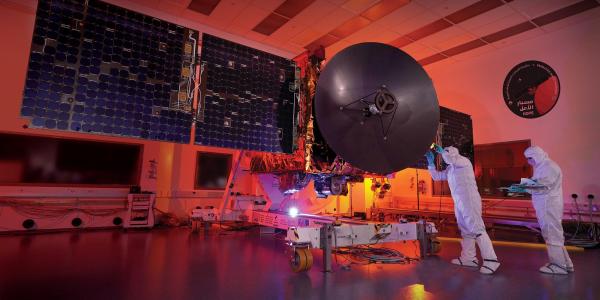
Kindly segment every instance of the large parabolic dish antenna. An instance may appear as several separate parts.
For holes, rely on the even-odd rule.
[[[325,140],[332,149],[347,162],[365,171],[386,174],[401,170],[417,162],[428,149],[435,137],[439,121],[439,105],[431,79],[419,63],[406,53],[394,47],[379,43],[361,43],[349,47],[336,54],[326,65],[318,80],[315,103],[316,117],[321,132]]]

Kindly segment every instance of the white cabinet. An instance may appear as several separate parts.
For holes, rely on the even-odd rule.
[[[153,210],[155,201],[155,194],[128,194],[128,209],[123,225],[126,228],[138,228],[145,227],[149,228],[153,227],[154,223],[154,214]]]

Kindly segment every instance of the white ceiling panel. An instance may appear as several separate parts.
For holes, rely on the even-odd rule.
[[[533,39],[541,36],[545,34],[542,30],[538,28],[535,28],[524,32],[498,41],[491,44],[493,47],[497,48],[501,48],[519,43],[524,41]]]
[[[390,29],[400,34],[406,34],[418,29],[435,21],[439,20],[439,16],[436,15],[428,11],[424,11],[424,12],[412,18],[408,19],[403,22],[401,22],[395,26],[391,27]]]
[[[330,14],[332,14],[335,10],[339,8],[339,7],[326,1],[316,1],[310,5],[291,20],[296,20],[307,25],[313,24],[318,21],[324,18],[328,18]]]
[[[472,41],[478,38],[478,37],[468,33],[466,33],[461,35],[455,36],[446,40],[438,42],[433,45],[434,48],[442,50],[447,50],[452,48]]]
[[[577,0],[516,0],[507,4],[525,15],[530,18],[535,18],[570,5],[580,1]]]
[[[401,36],[401,35],[395,32],[396,31],[382,29],[381,31],[374,35],[374,37],[373,41],[378,42],[384,43],[388,43],[391,41],[395,40]]]
[[[464,21],[457,25],[461,27],[470,31],[486,25],[492,23],[496,22],[502,19],[516,14],[515,10],[507,5],[504,5]]]
[[[426,46],[418,42],[414,42],[414,43],[409,44],[401,48],[404,52],[411,53],[417,52],[421,50],[426,47]]]
[[[244,34],[244,37],[255,41],[261,42],[267,38],[268,37],[264,35],[251,30]]]
[[[325,1],[333,4],[337,6],[341,6],[349,0],[327,0]]]
[[[249,4],[247,1],[229,0],[221,0],[221,1],[212,12],[209,17],[207,24],[215,26],[218,28],[227,28],[232,22],[236,18],[240,15]]]
[[[364,28],[345,38],[348,42],[353,43],[369,42],[373,42],[376,41],[376,36],[379,36],[384,30],[384,29],[375,25],[371,25]]]
[[[286,1],[284,0],[253,0],[252,2],[251,0],[251,5],[265,10],[272,11],[273,11],[284,2]],[[247,3],[248,0],[246,0]]]
[[[258,7],[250,5],[245,8],[238,16],[234,18],[230,25],[230,26],[240,28],[246,28],[246,31],[250,30],[258,24],[266,17],[271,13],[268,11]]]
[[[353,45],[354,44],[344,40],[342,40],[330,46],[325,49],[327,59],[331,59],[335,54],[351,45]]]
[[[448,0],[446,1],[432,1],[436,3],[430,5],[427,9],[441,17],[444,17],[449,15],[474,3],[480,0]]]
[[[418,17],[418,16],[426,11],[426,9],[418,5],[413,2],[408,3],[410,4],[405,5],[389,14],[378,20],[373,23],[385,28],[389,28],[398,27],[402,23],[412,18]],[[397,32],[402,34],[404,32]]]
[[[284,44],[285,49],[291,53],[295,53],[297,56],[307,50],[302,47],[300,47],[294,44],[288,42]]]
[[[578,23],[583,22],[589,21],[593,19],[600,20],[600,6],[595,8],[591,9],[582,13],[548,24],[540,27],[544,32],[550,32],[564,28]],[[592,28],[600,28],[600,26],[589,27]],[[597,30],[594,34],[598,34]]]
[[[299,34],[304,31],[307,26],[299,20],[297,20],[294,18],[285,24],[271,35],[270,37],[283,42],[287,42],[291,40],[291,39]]]
[[[294,37],[291,38],[290,43],[291,43],[298,46],[303,47],[307,45],[318,38],[323,34],[311,28],[305,28],[303,31]]]
[[[474,37],[474,36],[465,31],[465,30],[455,26],[450,27],[419,40],[419,42],[430,47],[434,47],[440,49],[436,45],[443,43],[461,36],[471,37],[471,41]],[[439,50],[444,50],[443,48]]]
[[[345,9],[341,8],[334,11],[330,14],[320,20],[317,21],[312,24],[311,28],[315,30],[324,34],[331,31],[351,18],[355,16],[355,14]]]
[[[234,25],[230,25],[226,30],[228,32],[236,35],[243,36],[250,31],[247,27],[238,26]]]
[[[183,11],[187,8],[187,6],[179,4],[175,2],[171,1],[165,1],[163,0],[159,2],[158,7],[159,10],[167,13],[174,16],[180,16]]]
[[[365,10],[380,1],[378,0],[347,0],[342,6],[342,8],[346,9],[355,13],[355,14],[359,14]]]
[[[446,2],[448,2],[445,0],[413,0],[411,1],[417,4],[426,8],[428,8],[445,3]]]
[[[159,0],[127,0],[131,3],[135,3],[146,6],[156,8],[159,4]]]
[[[160,0],[160,2],[164,2],[176,4],[176,5],[181,6],[188,7],[191,1],[192,0]]]
[[[281,45],[282,43],[283,42],[279,40],[272,37],[273,36],[269,36],[267,37],[260,42],[268,45],[276,47]]]
[[[198,22],[204,24],[205,24],[208,19],[208,16],[199,13],[188,9],[185,9],[185,10],[181,12],[180,17],[187,19],[194,22]]]
[[[420,60],[436,54],[438,53],[438,51],[429,47],[425,47],[420,50],[412,53],[408,53],[416,60]]]
[[[484,46],[477,48],[471,50],[451,57],[457,61],[462,61],[470,59],[475,58],[489,52],[494,51],[495,51],[495,48],[489,45],[484,45]]]
[[[505,16],[504,18],[499,19],[495,21],[472,29],[467,30],[477,36],[485,36],[505,29],[518,24],[528,21],[527,19],[520,14],[514,13],[515,14]],[[462,27],[462,24],[457,25]]]

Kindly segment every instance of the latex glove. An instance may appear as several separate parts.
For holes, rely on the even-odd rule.
[[[434,150],[438,153],[440,154],[444,153],[444,149],[440,146],[436,144],[434,147]]]
[[[429,166],[433,166],[435,165],[434,160],[435,162],[435,158],[432,152],[428,151],[427,151],[425,155],[426,158]]]
[[[515,193],[525,193],[527,192],[526,189],[525,189],[521,187],[515,186],[514,185],[509,187],[508,192]]]

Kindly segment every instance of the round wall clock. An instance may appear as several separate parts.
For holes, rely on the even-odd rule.
[[[514,67],[508,74],[504,82],[503,89],[503,96],[506,104],[510,110],[518,116],[525,118],[538,118],[548,113],[556,105],[560,92],[560,83],[555,71],[551,67],[544,63],[539,61],[525,61]]]

